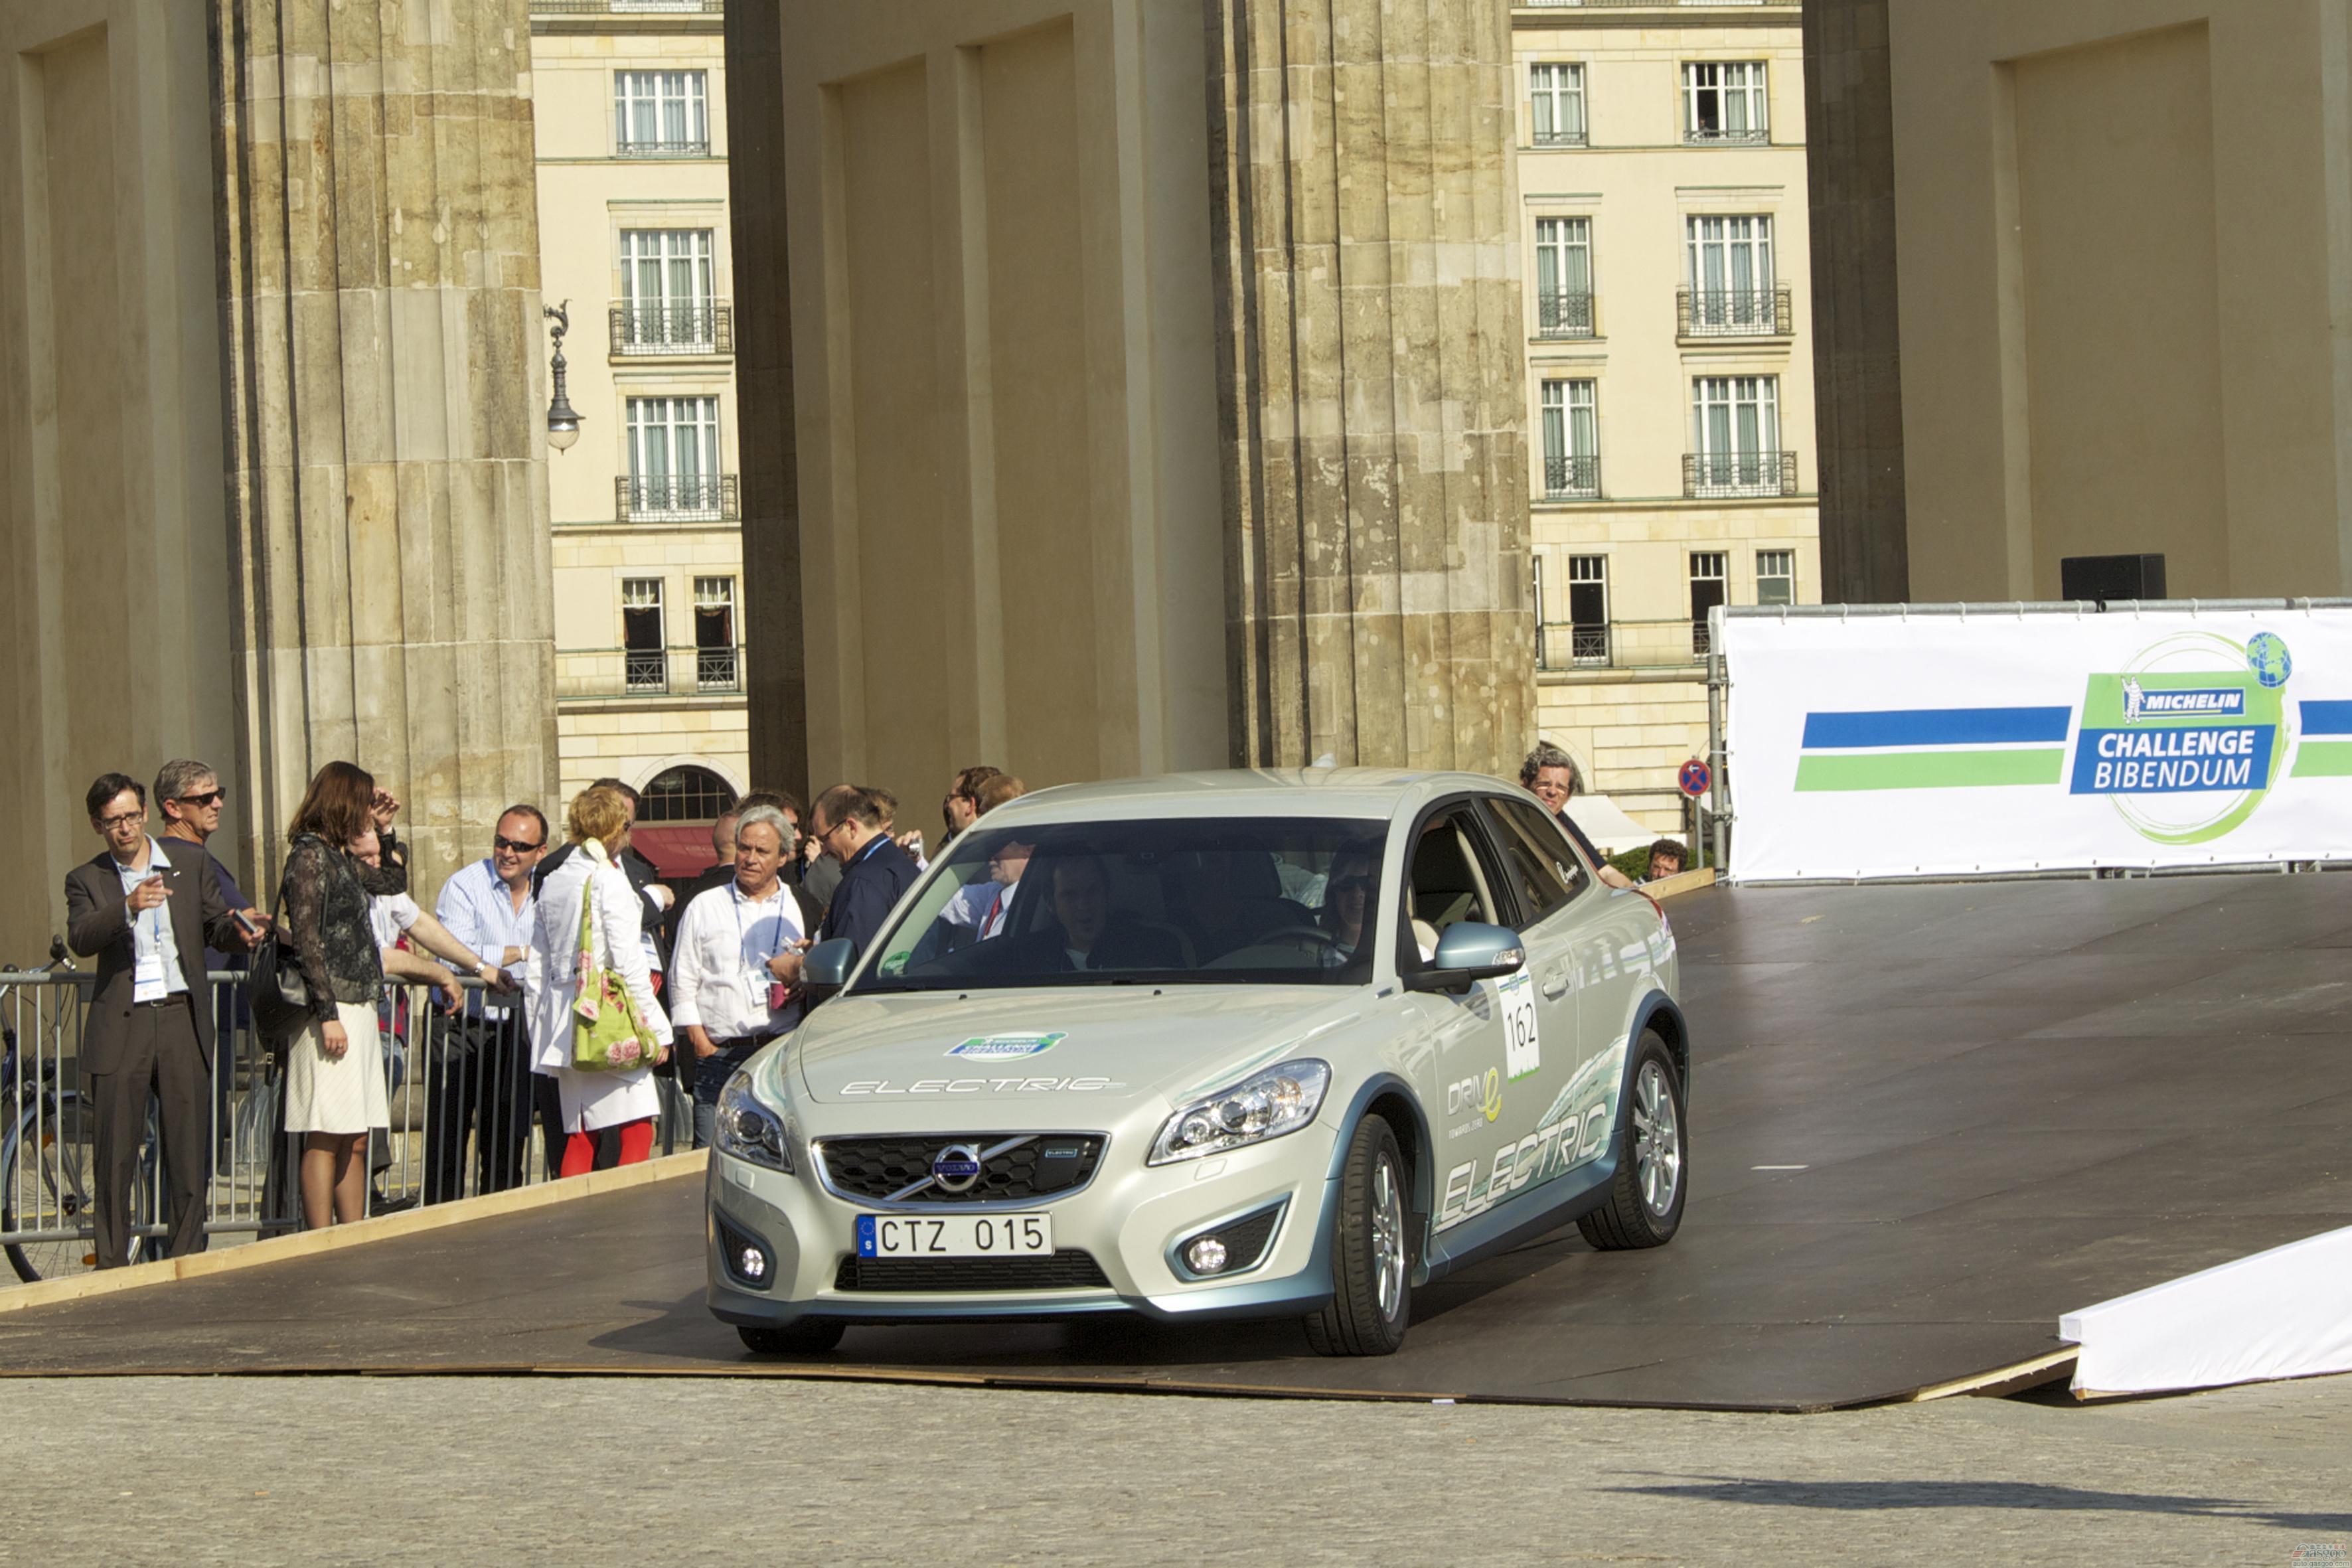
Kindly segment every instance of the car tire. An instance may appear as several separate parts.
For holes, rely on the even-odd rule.
[[[1654,1247],[1670,1241],[1680,1226],[1688,1189],[1687,1131],[1680,1076],[1665,1042],[1654,1030],[1642,1034],[1618,1126],[1619,1166],[1605,1205],[1579,1219],[1580,1233],[1596,1250],[1615,1250]]]
[[[1323,1355],[1386,1355],[1401,1348],[1409,1323],[1413,1257],[1407,1169],[1397,1140],[1388,1121],[1377,1115],[1366,1115],[1354,1129],[1343,1164],[1332,1247],[1334,1295],[1329,1304],[1303,1321],[1311,1347]]]
[[[838,1321],[803,1319],[783,1326],[739,1326],[739,1335],[749,1351],[761,1354],[815,1354],[829,1352],[838,1345],[846,1326]]]

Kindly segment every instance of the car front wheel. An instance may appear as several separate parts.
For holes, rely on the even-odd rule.
[[[1654,1247],[1668,1242],[1679,1227],[1687,1191],[1686,1142],[1681,1084],[1672,1054],[1657,1032],[1645,1030],[1641,1037],[1628,1098],[1622,1108],[1618,1133],[1618,1168],[1606,1205],[1578,1221],[1583,1237],[1597,1249],[1610,1250]]]
[[[1335,1290],[1331,1302],[1304,1321],[1312,1349],[1324,1355],[1385,1355],[1402,1347],[1410,1316],[1412,1256],[1405,1167],[1400,1146],[1387,1121],[1369,1114],[1355,1127],[1342,1169],[1332,1257]]]

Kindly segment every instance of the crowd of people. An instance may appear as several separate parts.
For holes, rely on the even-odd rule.
[[[159,771],[152,795],[163,834],[151,834],[148,786],[118,772],[95,780],[85,803],[104,849],[66,878],[69,946],[98,962],[80,1058],[93,1103],[95,1257],[106,1268],[133,1256],[131,1190],[152,1098],[160,1126],[166,1191],[164,1255],[202,1249],[212,1127],[230,1077],[212,1070],[216,1041],[245,1017],[233,988],[213,994],[207,971],[241,968],[251,950],[271,943],[276,990],[298,1012],[271,1041],[283,1085],[280,1151],[290,1150],[306,1226],[352,1222],[370,1211],[370,1174],[390,1163],[389,1036],[426,1043],[423,1201],[520,1184],[538,1125],[547,1174],[567,1176],[651,1157],[665,1076],[691,1111],[695,1147],[711,1142],[721,1089],[751,1055],[801,1022],[807,954],[817,942],[844,937],[862,952],[927,863],[923,833],[898,826],[898,799],[881,788],[837,784],[804,807],[782,790],[748,793],[713,822],[711,868],[677,889],[631,844],[640,797],[620,779],[599,779],[569,802],[558,846],[548,816],[528,802],[508,806],[491,827],[488,853],[448,877],[428,912],[409,894],[409,852],[396,827],[402,804],[353,763],[330,762],[314,776],[291,820],[276,902],[266,913],[205,845],[220,826],[225,791],[211,766],[176,759]],[[1007,841],[992,847],[987,876],[962,888],[939,918],[963,940],[984,941],[1005,930],[1033,846]],[[584,1070],[572,1056],[584,985],[614,976],[643,1036],[637,1065]],[[1633,885],[1580,831],[1569,810],[1579,782],[1572,759],[1547,742],[1527,755],[1519,776],[1613,887]],[[992,810],[1027,792],[1021,779],[983,765],[957,773],[941,804],[942,847]],[[1335,865],[1328,874],[1341,950],[1352,953],[1365,929],[1370,866]],[[1086,888],[1049,889],[1066,928],[1085,933]],[[1650,847],[1650,880],[1682,869],[1684,847],[1668,838]],[[401,985],[431,987],[439,1003],[419,1031]]]

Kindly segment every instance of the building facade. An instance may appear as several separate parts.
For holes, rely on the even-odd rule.
[[[1528,342],[1527,387],[1542,731],[1580,762],[1590,787],[1663,832],[1680,826],[1676,766],[1706,750],[1706,611],[1716,604],[1811,603],[1820,599],[1802,43],[1799,7],[1788,0],[1717,0],[1707,5],[1573,0],[1513,10]]]
[[[549,459],[561,790],[567,796],[597,776],[619,776],[643,791],[647,822],[695,822],[748,787],[741,523],[722,0],[531,0],[532,57],[543,286],[548,303],[567,309],[567,395],[583,419],[577,442]],[[794,624],[789,610],[762,624]]]

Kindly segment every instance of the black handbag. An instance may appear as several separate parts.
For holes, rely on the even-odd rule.
[[[249,954],[247,986],[251,1015],[257,1033],[266,1037],[285,1037],[296,1032],[310,1020],[307,989],[290,952],[286,949],[282,924],[277,916],[284,904],[282,886],[269,928]]]

